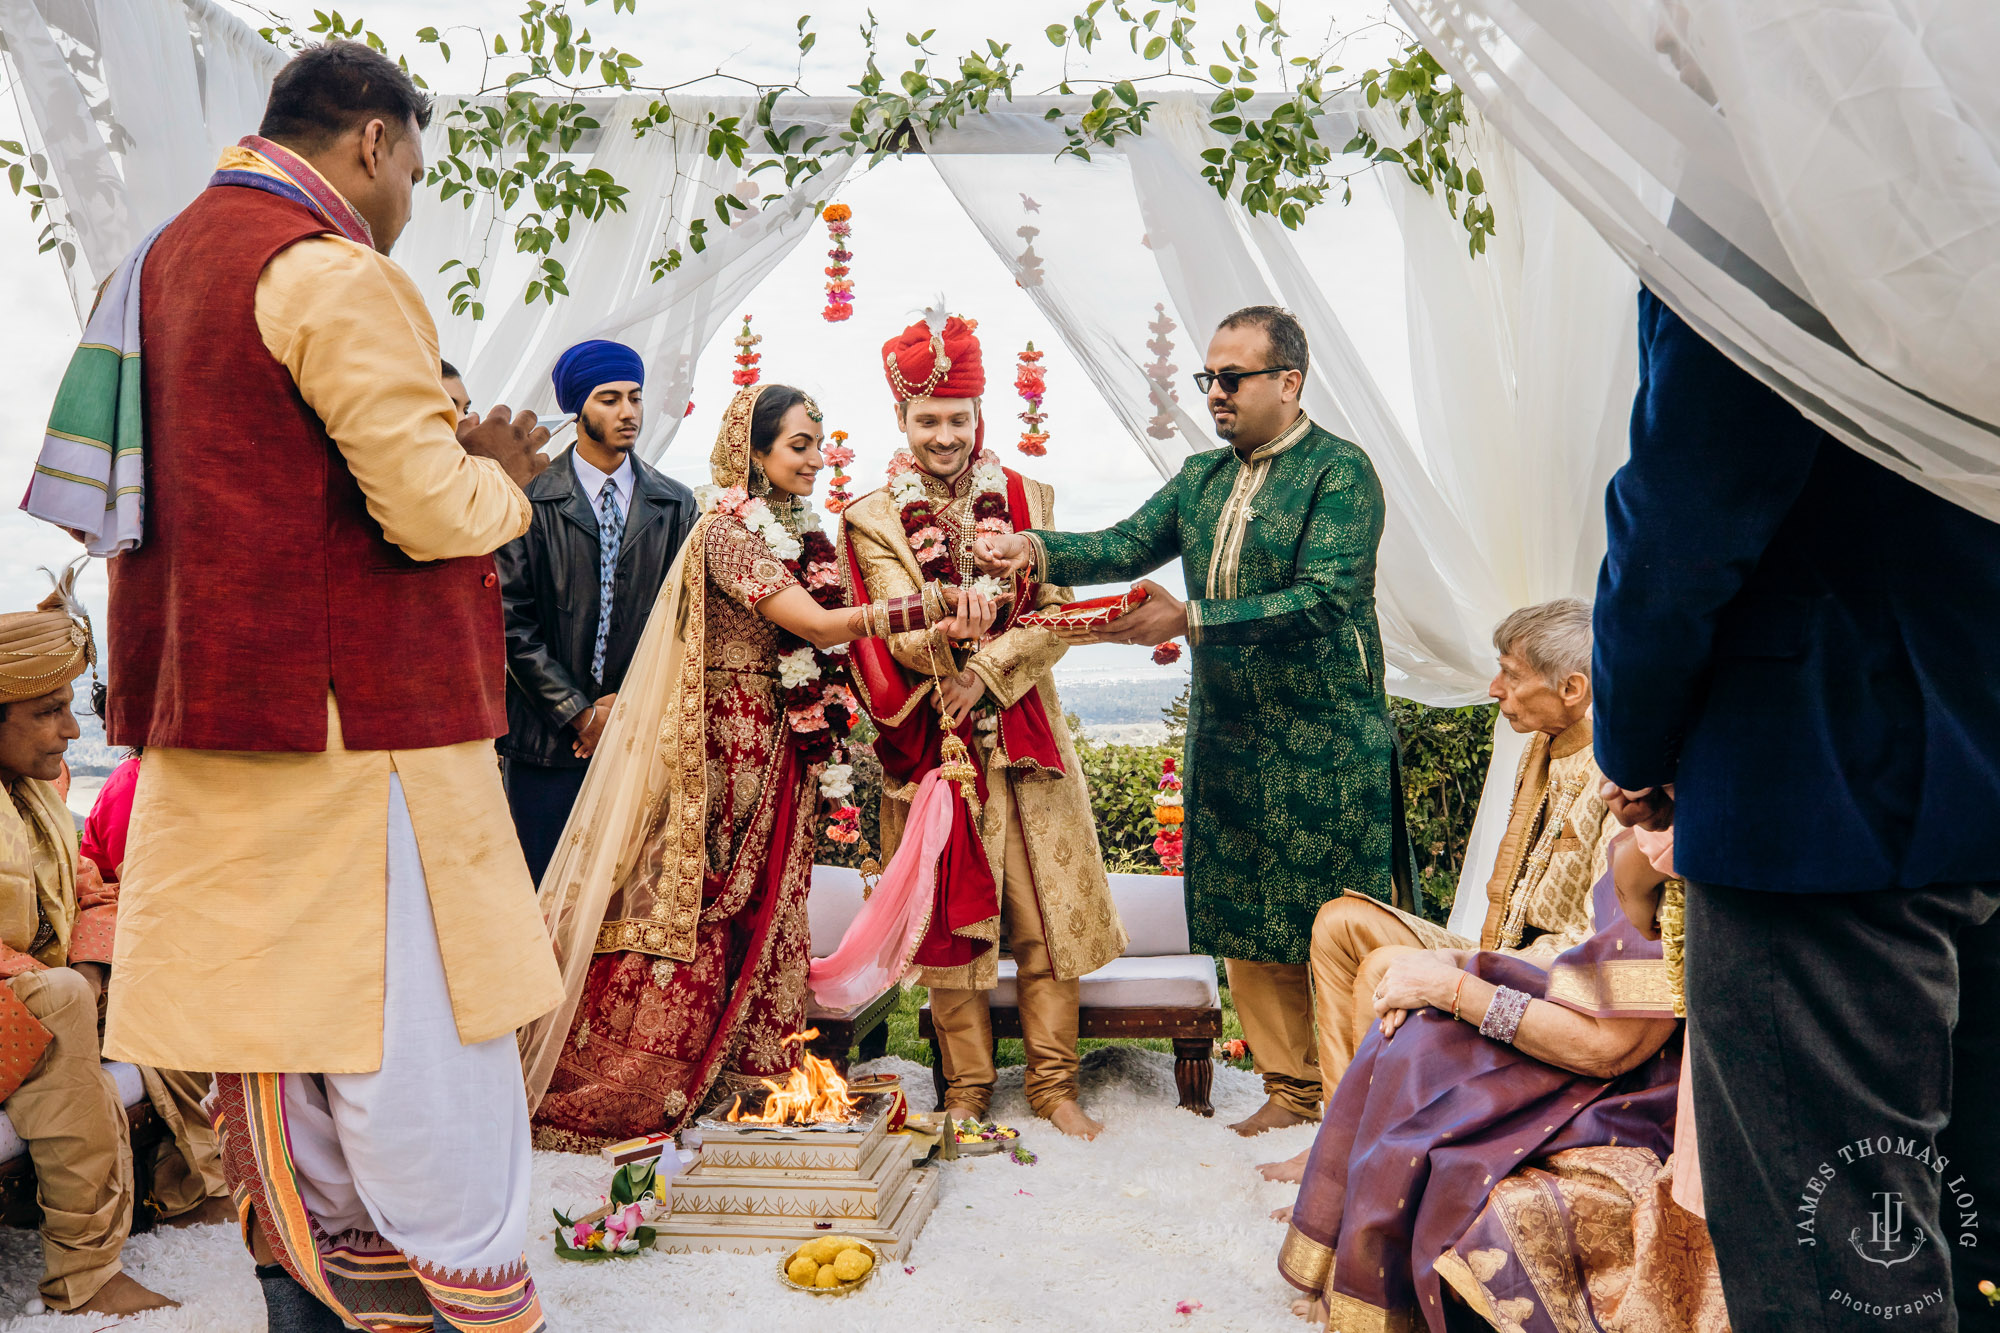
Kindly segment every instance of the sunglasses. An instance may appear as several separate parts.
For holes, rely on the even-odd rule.
[[[1283,373],[1296,368],[1288,366],[1275,366],[1253,371],[1195,372],[1192,377],[1197,386],[1203,394],[1207,394],[1215,383],[1220,383],[1225,394],[1234,395],[1243,379],[1260,376]]]

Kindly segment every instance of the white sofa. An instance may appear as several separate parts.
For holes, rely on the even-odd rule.
[[[1082,978],[1079,986],[1080,1036],[1088,1038],[1169,1038],[1173,1043],[1180,1106],[1203,1116],[1212,1115],[1213,1043],[1223,1032],[1215,958],[1190,953],[1183,884],[1180,876],[1113,874],[1109,877],[1114,902],[1129,937],[1125,954]],[[1004,956],[999,961],[1000,979],[990,999],[994,1037],[1019,1037],[1015,961]],[[934,1075],[942,1101],[944,1084],[938,1041],[927,1004],[919,1015],[919,1032],[932,1042]]]

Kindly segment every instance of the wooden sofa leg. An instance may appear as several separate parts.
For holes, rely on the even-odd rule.
[[[1173,1039],[1175,1059],[1175,1075],[1181,1107],[1204,1117],[1212,1117],[1214,1113],[1211,1098],[1214,1069],[1214,1042],[1212,1038],[1177,1038]]]
[[[879,1022],[858,1040],[856,1051],[857,1060],[863,1062],[882,1058],[886,1053],[889,1035],[889,1026],[886,1019]]]

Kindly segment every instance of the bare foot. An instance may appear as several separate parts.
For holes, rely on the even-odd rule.
[[[1266,1103],[1249,1117],[1230,1126],[1239,1136],[1252,1137],[1270,1130],[1317,1122],[1318,1117],[1301,1115],[1287,1110],[1268,1099]]]
[[[150,1290],[125,1273],[121,1272],[111,1277],[89,1300],[74,1308],[73,1313],[90,1313],[118,1317],[162,1308],[178,1308],[180,1303]]]
[[[169,1218],[161,1219],[158,1225],[177,1228],[216,1224],[234,1224],[240,1220],[232,1199],[227,1196],[210,1196],[195,1208]]]
[[[1293,1158],[1282,1161],[1260,1164],[1257,1169],[1260,1175],[1267,1181],[1283,1183],[1301,1183],[1311,1148],[1302,1151]]]
[[[1293,1314],[1302,1319],[1307,1320],[1318,1327],[1325,1327],[1328,1320],[1328,1314],[1324,1301],[1300,1297],[1293,1301],[1291,1307]]]
[[[1269,1216],[1273,1221],[1283,1224],[1289,1224],[1293,1216],[1295,1205],[1288,1205],[1271,1211]]]
[[[1060,1131],[1068,1137],[1092,1140],[1103,1131],[1104,1125],[1085,1113],[1075,1099],[1062,1101],[1046,1118]]]
[[[963,1106],[947,1104],[944,1109],[947,1116],[954,1123],[967,1120],[978,1121],[985,1119],[981,1115]]]

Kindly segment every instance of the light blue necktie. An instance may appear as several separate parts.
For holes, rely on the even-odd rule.
[[[613,587],[622,539],[624,518],[619,506],[617,488],[612,480],[606,479],[600,491],[597,512],[600,547],[600,604],[592,661],[592,677],[598,688],[602,689],[604,667],[613,610]]]

